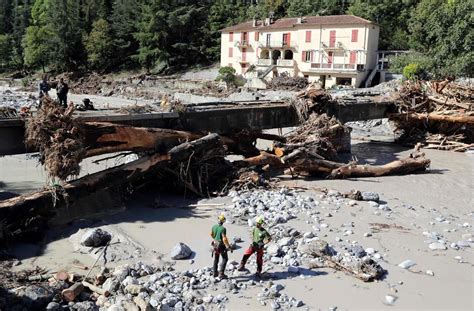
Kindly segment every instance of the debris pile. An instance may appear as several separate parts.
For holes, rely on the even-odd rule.
[[[83,135],[79,122],[72,117],[74,109],[73,105],[63,108],[48,97],[42,98],[42,105],[34,118],[29,118],[26,124],[25,140],[27,147],[40,152],[40,161],[45,167],[51,179],[58,178],[65,180],[70,176],[75,176],[79,175],[80,169],[80,162],[83,158],[85,153],[85,148]]]
[[[474,87],[457,84],[449,80],[439,81],[407,81],[399,88],[399,97],[397,101],[397,112],[389,116],[390,120],[394,122],[399,133],[398,142],[407,145],[413,145],[419,142],[423,144],[424,148],[444,150],[465,151],[474,147]]]
[[[300,90],[308,86],[308,81],[306,78],[302,77],[292,77],[287,73],[283,73],[276,77],[275,77],[267,83],[267,87],[268,89],[279,90],[291,90],[295,91]]]

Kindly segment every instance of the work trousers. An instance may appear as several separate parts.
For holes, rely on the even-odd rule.
[[[61,95],[63,96],[58,96],[59,104],[63,106],[65,108],[67,108],[67,95]]]
[[[227,262],[228,262],[228,253],[224,246],[223,245],[214,248],[214,260],[213,269],[214,275],[217,275],[218,271],[222,274],[224,274]],[[222,260],[219,271],[218,269],[219,261],[220,257],[222,257]]]
[[[263,262],[263,247],[259,247],[252,244],[249,247],[245,252],[241,262],[241,266],[244,267],[250,257],[253,253],[256,253],[257,259],[256,257],[257,267],[257,272],[260,273],[262,272]]]

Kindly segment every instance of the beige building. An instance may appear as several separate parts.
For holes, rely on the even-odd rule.
[[[245,74],[252,65],[257,69],[261,78],[269,79],[285,72],[292,76],[302,76],[307,77],[309,81],[318,81],[327,88],[335,85],[352,85],[356,87],[361,86],[370,75],[376,72],[377,53],[379,36],[379,26],[372,22],[356,16],[346,15],[316,16],[297,18],[286,18],[274,20],[268,18],[264,21],[251,21],[228,27],[221,30],[221,66],[232,66],[240,74]]]

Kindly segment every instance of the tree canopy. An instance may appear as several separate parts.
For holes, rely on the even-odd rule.
[[[472,76],[474,54],[473,1],[457,0],[217,0],[49,0],[0,0],[0,70],[35,70],[39,69],[57,71],[89,69],[108,71],[141,67],[154,72],[170,72],[184,69],[190,66],[211,64],[220,58],[220,29],[230,25],[256,18],[262,19],[271,15],[275,18],[320,15],[352,14],[371,20],[381,25],[379,49],[414,50],[420,55],[420,66],[438,76],[449,74]],[[411,56],[410,63],[417,62]]]

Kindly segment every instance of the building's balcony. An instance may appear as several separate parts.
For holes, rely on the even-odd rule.
[[[322,45],[323,50],[344,50],[345,48],[343,43],[338,41],[339,42],[335,42],[333,46],[328,42],[321,42],[321,47]]]
[[[311,63],[311,67],[310,70],[313,71],[342,71],[353,72],[360,71],[364,70],[365,66],[362,64],[348,64],[326,63]]]
[[[258,59],[257,64],[257,66],[270,66],[272,64],[272,60],[270,59]]]
[[[240,40],[235,42],[235,46],[239,48],[246,48],[251,47],[251,45],[249,41],[247,40]]]
[[[271,48],[269,49],[278,48],[296,48],[298,47],[296,41],[291,41],[287,42],[281,41],[271,41],[269,42],[260,42],[258,43],[260,48]]]
[[[277,61],[277,66],[284,67],[294,67],[295,63],[293,59],[280,59],[278,60]]]
[[[241,64],[248,64],[249,62],[247,58],[237,57],[237,61]]]

